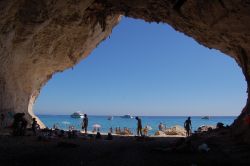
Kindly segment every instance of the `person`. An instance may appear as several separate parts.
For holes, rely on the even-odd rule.
[[[110,133],[113,133],[113,129],[114,128],[110,127]]]
[[[2,112],[0,118],[0,128],[4,128],[5,126],[5,116]]]
[[[96,137],[96,139],[101,139],[102,137],[101,133],[99,132],[97,132]]]
[[[14,119],[12,127],[13,127],[13,135],[16,136],[24,135],[25,133],[26,128],[27,124],[27,122],[24,117],[25,115],[25,113],[17,113],[14,115]]]
[[[112,140],[113,138],[112,134],[109,132],[106,139],[108,140]]]
[[[98,128],[94,127],[92,132],[94,133],[98,130],[96,129]]]
[[[59,125],[60,124],[56,123],[54,125],[53,123],[53,128],[54,130],[58,130],[60,128],[58,127]]]
[[[115,134],[118,134],[118,128],[116,126],[115,130]]]
[[[191,117],[187,117],[189,118],[184,122],[184,127],[186,131],[186,135],[189,136],[190,136],[191,132],[192,125],[191,122]]]
[[[23,115],[21,119],[21,135],[24,136],[25,135],[28,123],[28,122],[25,118],[25,113],[23,113]]]
[[[36,118],[31,119],[33,120],[32,125],[32,130],[34,134],[35,136],[37,131],[38,130],[40,129],[40,125],[37,123]]]
[[[163,131],[164,130],[164,126],[161,121],[158,127],[159,129],[159,131]]]
[[[146,137],[148,134],[148,132],[149,130],[147,126],[144,128],[143,129],[143,133]]]
[[[137,120],[137,134],[138,136],[142,136],[142,123],[140,118],[138,117],[134,118]]]
[[[121,131],[120,126],[118,129],[118,132],[120,135]]]
[[[83,123],[82,128],[85,132],[85,134],[87,134],[88,120],[87,114],[84,114]]]

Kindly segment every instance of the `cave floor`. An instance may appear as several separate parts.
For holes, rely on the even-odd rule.
[[[22,136],[17,137],[9,136],[0,136],[0,166],[17,165],[15,166],[28,165],[33,165],[31,166],[41,165],[45,166],[50,165],[60,165],[64,166],[68,165],[79,166],[96,166],[100,165],[117,166],[131,166],[160,165],[164,166],[187,165],[199,166],[208,165],[250,165],[250,145],[243,144],[232,139],[229,135],[225,133],[221,135],[215,134],[197,136],[190,139],[192,143],[192,148],[187,148],[186,143],[183,143],[183,138],[172,137],[166,138],[153,138],[121,137],[117,136],[112,139],[114,140],[105,140],[105,138],[98,140],[93,138],[89,139],[77,138],[62,138],[50,140],[38,140],[38,138],[34,136]],[[207,152],[201,152],[197,150],[197,145],[202,143],[206,143],[211,150]]]

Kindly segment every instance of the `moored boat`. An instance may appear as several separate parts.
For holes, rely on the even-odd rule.
[[[83,118],[84,116],[84,114],[78,111],[79,112],[73,112],[75,113],[71,114],[71,118]]]
[[[208,120],[209,118],[209,116],[205,116],[200,119],[204,119]]]
[[[113,120],[113,116],[110,116],[106,119],[110,120]]]
[[[132,118],[134,117],[128,114],[126,115],[121,116],[121,118],[133,119]]]

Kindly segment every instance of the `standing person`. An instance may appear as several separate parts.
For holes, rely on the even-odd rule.
[[[112,135],[113,131],[113,128],[111,126],[110,128],[110,132]]]
[[[83,123],[82,128],[85,132],[85,134],[87,134],[88,120],[87,114],[84,114]]]
[[[138,117],[134,118],[137,120],[137,134],[138,136],[142,136],[142,123],[140,118]]]
[[[192,127],[191,118],[192,117],[188,117],[188,118],[184,123],[184,127],[186,131],[186,135],[189,136],[190,136]]]
[[[31,119],[33,120],[32,125],[32,130],[34,134],[35,136],[37,131],[38,130],[40,129],[40,125],[37,123],[36,118]]]
[[[20,121],[21,123],[21,136],[24,136],[25,135],[28,123],[28,122],[25,117],[25,113],[22,113],[22,116]]]

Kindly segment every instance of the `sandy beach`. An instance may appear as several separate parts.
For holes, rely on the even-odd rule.
[[[107,136],[103,135],[101,139],[96,139],[94,134],[87,137],[69,138],[57,138],[46,140],[39,140],[37,136],[21,136],[17,137],[0,135],[0,166],[17,165],[30,165],[34,166],[39,165],[45,166],[50,165],[71,165],[88,166],[106,165],[123,166],[138,165],[142,166],[149,165],[170,165],[168,166],[178,165],[246,165],[250,164],[249,155],[249,145],[243,145],[233,139],[230,138],[227,131],[223,131],[208,134],[195,135],[189,138],[171,137],[145,137],[123,136],[113,136],[113,140],[106,140]],[[205,142],[211,150],[207,152],[197,150],[197,146]]]

